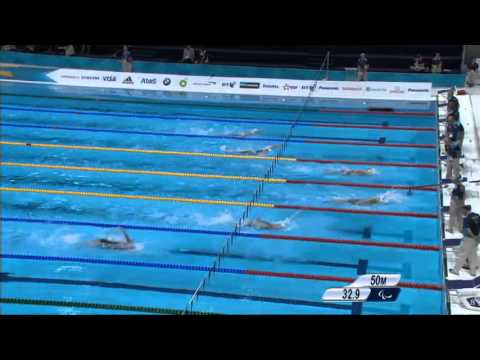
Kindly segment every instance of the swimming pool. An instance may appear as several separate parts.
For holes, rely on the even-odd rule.
[[[147,92],[125,92],[17,84],[2,85],[1,122],[2,160],[2,224],[1,313],[6,314],[77,314],[182,313],[274,160],[275,152],[259,157],[247,152],[282,143],[300,112],[295,106],[273,105],[261,107],[232,101],[204,106],[195,98],[189,104],[158,102]],[[418,104],[388,103],[396,111],[372,113],[366,110],[372,103],[330,100],[331,106],[313,105],[301,114],[285,152],[249,216],[279,223],[284,227],[275,231],[243,227],[219,268],[192,308],[195,312],[224,314],[446,314],[439,214],[439,193],[429,186],[411,191],[411,187],[439,184],[437,125],[434,102],[418,109]],[[402,291],[397,303],[365,303],[361,305],[321,302],[325,289],[344,286],[363,273],[397,273],[402,275]],[[111,251],[90,246],[90,240],[102,237],[118,238],[120,224],[137,243],[134,251]],[[383,194],[386,204],[351,205],[349,198],[370,198]],[[347,169],[374,169],[373,176],[345,175]],[[239,137],[239,133],[259,128],[255,136]]]

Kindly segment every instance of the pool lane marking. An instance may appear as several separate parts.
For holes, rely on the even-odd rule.
[[[193,265],[160,263],[137,261],[90,258],[38,255],[1,253],[0,258],[8,259],[48,261],[73,262],[97,264],[142,267],[177,270],[198,271],[202,271],[206,272],[212,270],[216,272],[243,275],[260,276],[282,278],[289,278],[318,281],[324,281],[352,283],[356,278],[323,275],[311,274],[305,274],[286,272],[278,272],[247,269],[216,267]],[[411,282],[399,282],[398,287],[440,291],[444,290],[443,285]]]
[[[162,293],[181,295],[192,295],[195,290],[178,288],[171,288],[148,285],[138,285],[114,282],[67,279],[49,278],[40,278],[13,276],[6,274],[3,278],[5,282],[29,283],[40,284],[55,284],[64,285],[87,286],[116,289],[122,289],[140,291],[152,291]],[[319,308],[333,308],[345,310],[351,310],[351,305],[329,303],[320,301],[315,301],[262,296],[254,295],[209,291],[203,290],[198,293],[202,296],[235,300],[246,300],[256,302],[261,302],[277,304],[282,304],[308,306]]]
[[[175,137],[197,138],[218,139],[246,141],[277,142],[281,142],[284,140],[280,138],[247,137],[220,135],[203,135],[195,134],[175,133],[140,131],[93,128],[55,126],[24,124],[15,124],[2,122],[0,126],[7,127],[26,128],[39,129],[58,130],[92,132],[114,133],[127,134],[150,135],[156,136]],[[381,143],[379,139],[364,139],[346,138],[324,137],[314,137],[322,140],[290,140],[291,143],[310,144],[348,145],[357,146],[370,146],[391,147],[414,148],[429,148],[436,149],[436,144],[422,144],[400,143]]]
[[[441,247],[437,246],[408,243],[410,244],[359,240],[353,240],[329,238],[300,236],[292,235],[280,235],[264,233],[251,233],[239,232],[238,236],[242,237],[263,239],[285,241],[299,241],[317,243],[345,244],[352,245],[393,248],[408,249],[424,251],[440,251]],[[231,234],[230,232],[213,230],[190,229],[169,227],[148,226],[142,225],[89,222],[66,220],[59,220],[39,219],[12,217],[0,217],[0,221],[9,222],[18,222],[44,224],[82,226],[87,226],[105,228],[111,228],[124,227],[125,229],[136,230],[167,232],[186,233],[204,235],[212,235],[227,236]]]
[[[42,299],[18,298],[0,297],[0,303],[6,304],[27,305],[35,305],[48,306],[65,307],[86,308],[107,310],[124,311],[158,314],[175,315],[181,315],[184,311],[170,308],[163,308],[128,305],[122,305],[99,303],[60,300]],[[218,313],[202,312],[195,311],[191,312],[189,310],[188,314],[193,315],[223,315]]]
[[[431,187],[427,186],[421,187],[398,185],[374,184],[339,182],[318,181],[314,180],[294,180],[279,178],[269,178],[229,175],[190,173],[146,170],[122,169],[86,167],[61,165],[43,164],[4,162],[0,162],[0,166],[26,167],[33,168],[59,169],[68,170],[120,173],[149,175],[168,176],[186,177],[229,180],[253,181],[273,183],[299,184],[354,187],[373,188],[407,190],[418,189],[420,191],[437,191],[437,187]]]
[[[185,156],[193,156],[215,158],[225,158],[251,160],[275,160],[276,157],[268,156],[243,155],[214,153],[194,152],[170,151],[126,148],[118,148],[91,146],[71,145],[57,144],[35,143],[7,141],[0,141],[0,145],[15,146],[21,146],[47,148],[84,150],[103,151],[140,153],[162,155]],[[384,162],[364,161],[338,160],[308,159],[302,159],[290,157],[280,157],[276,160],[282,161],[299,162],[326,164],[340,164],[396,167],[428,168],[437,169],[437,164],[413,163]]]
[[[6,187],[0,187],[0,191],[24,193],[38,193],[58,195],[63,195],[86,196],[105,198],[114,198],[174,202],[187,203],[217,205],[242,206],[250,206],[263,208],[282,209],[289,209],[309,211],[326,212],[356,214],[390,216],[424,218],[428,218],[437,219],[439,215],[435,213],[400,212],[357,209],[335,208],[317,207],[297,205],[290,205],[240,201],[200,199],[177,197],[166,197],[147,195],[134,195],[111,193],[85,192],[79,191],[72,191],[49,189],[23,188]]]
[[[386,111],[364,110],[356,110],[342,109],[344,110],[338,109],[322,109],[317,111],[321,113],[336,113],[357,114],[380,115],[388,115],[411,116],[429,116],[433,117],[437,115],[436,112],[412,112],[390,111]]]
[[[19,111],[41,112],[66,114],[103,116],[120,117],[135,118],[179,120],[194,121],[216,122],[235,123],[260,124],[273,125],[290,125],[295,122],[286,120],[255,120],[239,118],[240,119],[232,119],[215,117],[213,118],[205,118],[192,115],[160,115],[140,114],[130,113],[106,112],[75,110],[64,110],[41,108],[32,108],[9,106],[0,106],[0,109]],[[386,125],[378,125],[363,123],[346,123],[324,122],[312,120],[303,120],[296,123],[299,126],[306,126],[334,128],[355,128],[370,129],[389,130],[412,131],[421,131],[432,132],[437,130],[431,127],[392,126]]]

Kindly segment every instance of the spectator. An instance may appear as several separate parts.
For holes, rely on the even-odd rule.
[[[16,45],[3,45],[1,49],[1,51],[15,51],[16,49]]]
[[[81,48],[80,53],[82,54],[86,54],[87,56],[90,52],[91,45],[81,45]]]
[[[65,51],[65,56],[70,56],[75,55],[75,49],[73,45],[69,45],[65,46],[61,46],[57,48]]]
[[[459,254],[456,259],[454,268],[449,270],[453,274],[458,275],[461,268],[468,263],[470,268],[469,273],[475,278],[478,266],[478,257],[477,253],[480,240],[480,216],[473,212],[469,212],[463,222],[463,233],[464,237],[461,245]]]
[[[469,69],[466,75],[465,84],[466,87],[473,87],[479,83],[479,80],[480,76],[478,72],[478,67],[479,67],[478,63],[474,62],[470,65],[469,64]]]
[[[209,62],[209,57],[206,49],[200,49],[199,52],[199,58],[196,63],[203,64],[208,64]]]
[[[437,52],[432,60],[432,64],[431,71],[433,73],[438,73],[442,72],[443,63],[442,60],[440,53]]]
[[[369,66],[365,53],[361,53],[357,63],[357,81],[367,81],[367,74]]]
[[[451,194],[450,204],[449,211],[449,215],[448,232],[461,231],[463,230],[463,216],[465,205],[465,188],[460,178],[454,179],[455,187]]]
[[[131,55],[127,55],[129,56],[125,58],[122,58],[122,71],[125,72],[133,72],[133,59]]]
[[[183,50],[183,56],[181,61],[179,62],[185,63],[183,62],[190,63],[195,63],[195,51],[190,45],[186,45],[188,46]]]
[[[419,54],[414,58],[414,62],[413,66],[410,67],[410,69],[417,72],[426,71],[425,63],[424,62],[423,57]]]
[[[25,51],[30,52],[35,52],[35,45],[26,45],[25,47]]]

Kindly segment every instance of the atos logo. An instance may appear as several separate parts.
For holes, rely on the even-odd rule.
[[[116,77],[114,76],[103,76],[103,81],[114,82],[116,81]]]
[[[154,78],[142,78],[141,83],[142,84],[156,84],[156,79]]]
[[[171,79],[169,78],[165,78],[163,81],[163,85],[168,86],[171,84]]]

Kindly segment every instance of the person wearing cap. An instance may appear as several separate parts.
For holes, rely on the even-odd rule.
[[[465,205],[465,188],[462,182],[460,177],[454,180],[455,187],[451,194],[449,212],[449,218],[448,227],[447,231],[452,233],[456,231],[463,231],[463,217]]]
[[[469,212],[463,222],[463,240],[457,257],[455,263],[454,268],[449,270],[452,274],[459,275],[460,269],[468,263],[470,268],[469,273],[475,278],[478,266],[478,257],[477,253],[480,240],[480,215],[473,212]]]
[[[448,157],[447,158],[447,162],[446,177],[451,180],[456,179],[460,176],[460,162],[461,150],[458,141],[452,141],[446,148],[447,153]]]
[[[438,73],[442,72],[443,63],[441,58],[440,53],[437,52],[432,60],[432,64],[431,71],[433,73]]]
[[[359,58],[357,62],[357,81],[367,81],[367,74],[369,66],[368,61],[368,60],[365,53],[361,53]]]

